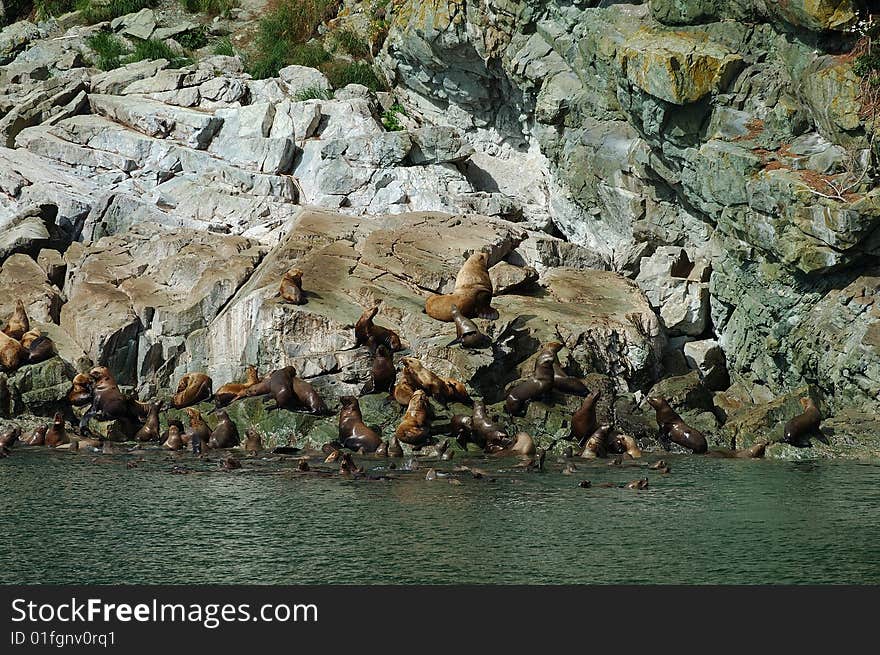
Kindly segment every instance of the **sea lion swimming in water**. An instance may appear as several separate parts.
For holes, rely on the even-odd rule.
[[[48,337],[44,335],[38,330],[30,330],[22,336],[21,343],[27,352],[27,363],[32,364],[45,361],[55,356],[56,352],[54,342]]]
[[[66,397],[72,406],[77,407],[88,405],[92,399],[92,392],[91,387],[92,383],[92,379],[87,373],[80,373],[75,376],[72,382],[72,388]]]
[[[30,330],[30,322],[23,301],[17,298],[16,307],[12,316],[2,330],[2,333],[15,340],[20,341],[25,333]]]
[[[373,354],[371,368],[371,380],[368,392],[373,393],[384,392],[390,392],[393,388],[395,383],[397,371],[393,361],[393,356],[389,349],[383,344],[379,344],[376,350]]]
[[[657,422],[663,437],[675,443],[691,450],[696,454],[705,454],[708,449],[706,438],[702,433],[686,424],[682,419],[670,406],[664,398],[648,396],[647,401],[655,410]]]
[[[339,416],[338,433],[341,445],[353,451],[358,451],[362,449],[366,453],[377,452],[382,444],[381,436],[364,423],[358,400],[355,396],[344,396],[339,399],[342,405]]]
[[[488,347],[491,343],[490,339],[484,334],[479,329],[473,320],[462,315],[457,306],[453,303],[451,310],[456,329],[456,338],[447,344],[447,348],[459,343],[464,347],[470,349],[482,349]]]
[[[384,344],[391,352],[396,352],[402,349],[402,343],[398,334],[391,329],[376,325],[373,320],[379,310],[379,303],[365,310],[355,325],[355,332],[356,346],[366,345],[370,351],[374,352],[379,345]]]
[[[623,434],[619,434],[613,437],[609,436],[606,440],[606,448],[610,451],[618,454],[625,453],[634,459],[642,458],[642,452],[635,438],[629,435]]]
[[[253,366],[249,365],[246,370],[246,379],[244,383],[227,383],[221,386],[214,394],[214,402],[217,407],[222,407],[227,405],[238,397],[246,389],[258,383],[260,379],[257,369]]]
[[[388,453],[389,457],[399,458],[404,456],[404,452],[399,440],[395,434],[390,441],[388,447]]]
[[[415,447],[420,447],[428,443],[430,436],[430,409],[425,391],[419,389],[414,392],[403,418],[393,435],[397,440]]]
[[[3,332],[0,332],[0,372],[13,372],[19,368],[28,358],[28,352],[19,341],[9,336]]]
[[[799,399],[804,412],[786,422],[782,441],[796,447],[812,447],[809,437],[813,436],[825,440],[820,430],[821,420],[821,415],[813,400],[808,397]]]
[[[239,445],[240,439],[238,430],[234,422],[232,422],[226,411],[220,410],[216,412],[219,419],[217,425],[211,433],[207,443],[210,449],[220,449],[231,448]]]
[[[766,442],[760,442],[748,448],[735,450],[727,449],[714,449],[707,452],[707,456],[718,458],[763,458],[767,444]]]
[[[210,377],[203,373],[187,373],[180,380],[177,388],[177,392],[172,398],[172,406],[177,409],[183,409],[192,406],[209,399],[212,395],[212,381]]]
[[[163,402],[151,403],[145,423],[135,435],[135,441],[140,442],[148,442],[159,441],[160,436],[159,431],[159,412],[161,411]]]
[[[572,415],[570,432],[568,439],[577,441],[581,447],[598,427],[598,422],[596,414],[596,404],[601,395],[600,391],[596,390],[588,394],[582,403],[580,408]]]
[[[263,450],[262,436],[255,428],[251,427],[246,432],[246,439],[245,450],[249,453],[257,453]]]
[[[70,440],[66,432],[65,425],[65,421],[61,413],[57,412],[54,417],[53,425],[45,432],[45,445],[53,448],[63,444],[69,443]]]
[[[296,305],[301,305],[307,302],[305,293],[302,288],[302,280],[303,270],[296,268],[292,268],[285,272],[280,283],[279,294],[286,302]]]
[[[562,343],[554,341],[546,344],[539,353],[535,361],[534,371],[532,375],[515,385],[509,390],[505,404],[505,411],[509,414],[515,416],[521,415],[526,403],[535,398],[546,396],[552,388],[555,375],[553,366],[556,361],[556,353],[564,347]]]
[[[488,271],[489,254],[485,252],[477,252],[470,256],[464,263],[457,274],[453,292],[449,294],[432,296],[427,299],[425,305],[425,312],[434,319],[446,322],[454,321],[452,308],[454,304],[464,317],[496,320],[499,316],[497,311],[491,307],[493,288]]]

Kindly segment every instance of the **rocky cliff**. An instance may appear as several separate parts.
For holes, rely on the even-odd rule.
[[[0,149],[0,315],[7,316],[19,296],[61,346],[44,377],[24,368],[4,382],[7,411],[50,409],[69,373],[90,361],[107,365],[142,398],[164,394],[186,371],[206,371],[219,384],[240,377],[249,363],[263,370],[291,362],[329,397],[363,391],[368,363],[350,328],[364,307],[381,302],[380,321],[400,331],[410,349],[439,373],[456,375],[491,403],[530,364],[540,342],[561,337],[569,369],[607,390],[604,412],[634,432],[650,435],[650,418],[636,404],[655,384],[720,443],[741,445],[778,431],[800,395],[811,394],[834,421],[824,455],[878,453],[880,394],[880,192],[874,183],[876,113],[853,66],[857,4],[846,0],[654,0],[650,2],[395,0],[383,8],[387,33],[374,61],[391,90],[377,93],[356,84],[333,90],[320,71],[294,65],[263,81],[248,76],[239,57],[205,55],[179,69],[166,60],[141,61],[105,72],[93,68],[89,37],[102,30],[172,38],[175,32],[162,13],[147,9],[107,24],[83,26],[70,19],[14,24],[0,32],[0,128],[6,147]],[[426,295],[448,290],[465,255],[488,247],[498,287],[511,289],[494,300],[502,318],[484,326],[497,345],[489,354],[471,355],[445,346],[455,333],[421,313]],[[293,307],[277,300],[279,276],[293,264],[303,269],[309,304]],[[552,434],[570,407],[560,398],[557,408],[536,406],[527,419],[537,432]],[[344,2],[333,25],[360,26],[379,2]],[[405,108],[392,132],[380,117],[395,105]]]

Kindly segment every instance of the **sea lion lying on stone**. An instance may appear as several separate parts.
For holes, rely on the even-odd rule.
[[[427,299],[425,305],[425,312],[434,319],[451,323],[454,319],[451,306],[455,305],[462,315],[468,318],[482,318],[496,321],[499,313],[491,307],[493,292],[492,284],[488,271],[489,253],[479,252],[470,256],[462,266],[457,274],[453,292],[449,294],[432,296]]]
[[[69,443],[70,440],[66,432],[65,425],[65,421],[61,413],[57,412],[54,417],[53,424],[46,432],[44,441],[45,445],[53,448],[63,444]]]
[[[358,320],[355,325],[355,332],[356,346],[367,346],[370,351],[374,352],[379,345],[384,344],[391,352],[396,352],[402,349],[402,343],[398,334],[391,329],[376,325],[373,320],[379,310],[379,305],[375,304],[372,308],[366,309]]]
[[[280,284],[279,293],[282,299],[289,303],[297,305],[301,305],[307,303],[305,293],[302,288],[302,280],[303,270],[296,268],[292,268],[284,273]]]
[[[564,347],[562,343],[556,341],[545,344],[536,359],[533,374],[515,385],[509,390],[505,404],[505,409],[508,414],[515,416],[521,415],[526,404],[533,399],[546,396],[552,390],[555,375],[554,370],[554,364],[556,360],[556,354]]]
[[[246,370],[246,380],[242,383],[227,383],[221,386],[214,394],[214,401],[216,406],[222,407],[227,405],[238,397],[246,389],[258,383],[260,379],[257,369],[253,366],[248,366]]]
[[[564,369],[557,359],[554,363],[554,377],[553,388],[562,393],[573,395],[582,396],[589,394],[589,390],[582,379],[569,375]]]
[[[237,398],[254,397],[264,395],[271,395],[276,402],[276,408],[290,409],[296,405],[296,395],[293,390],[293,379],[296,374],[295,367],[288,366],[271,372],[259,382],[250,386],[238,394]]]
[[[162,401],[151,404],[144,424],[138,431],[135,436],[135,441],[140,442],[148,442],[159,441],[160,437],[159,430],[159,413],[162,407]]]
[[[339,416],[338,429],[339,440],[342,446],[354,451],[362,450],[366,453],[374,453],[382,444],[382,437],[364,423],[358,399],[352,396],[344,396],[339,399],[342,405]]]
[[[218,423],[211,433],[207,443],[210,449],[218,449],[231,448],[239,445],[240,441],[239,433],[236,425],[230,418],[226,411],[220,410],[216,412],[219,419]]]
[[[49,426],[47,425],[42,425],[35,428],[25,443],[31,446],[41,446],[45,445],[45,436]]]
[[[72,387],[67,396],[67,398],[71,405],[75,407],[81,407],[89,404],[92,399],[92,379],[87,373],[80,373],[75,376],[72,382]]]
[[[820,431],[821,419],[820,412],[811,398],[807,397],[799,399],[804,411],[799,415],[787,421],[784,427],[784,435],[782,441],[796,447],[812,447],[809,436],[815,436],[824,438]]]
[[[596,414],[596,404],[602,393],[597,390],[592,392],[586,396],[579,409],[572,415],[570,432],[568,438],[578,442],[580,446],[583,446],[588,438],[593,434],[598,426],[598,422]]]
[[[136,423],[140,423],[146,418],[147,408],[142,404],[123,395],[119,389],[115,379],[108,368],[103,366],[98,366],[90,369],[89,376],[91,380],[92,398],[92,405],[80,420],[80,430],[87,430],[89,420],[94,417],[100,420],[108,419],[117,419]]]
[[[487,453],[509,446],[511,441],[510,436],[505,429],[489,416],[487,408],[482,401],[475,401],[473,413],[471,418],[472,434],[472,440]]]
[[[535,455],[536,449],[533,438],[527,432],[518,432],[515,437],[513,444],[508,447],[495,451],[491,454],[498,456],[509,456],[530,457]]]
[[[16,308],[12,316],[2,330],[2,333],[15,340],[20,341],[25,333],[30,330],[30,322],[24,304],[21,299],[17,299],[16,304]]]
[[[677,413],[672,409],[664,398],[648,396],[647,401],[655,410],[657,422],[663,438],[661,442],[665,444],[664,440],[668,440],[691,450],[696,454],[705,454],[708,449],[706,438],[701,432],[687,425]]]
[[[13,372],[26,362],[29,356],[27,351],[18,340],[9,336],[4,332],[0,332],[0,372]]]
[[[461,448],[466,449],[466,444],[473,441],[473,420],[472,416],[458,414],[451,416],[450,423],[450,434],[457,441]]]
[[[402,373],[403,383],[399,391],[395,388],[395,398],[399,403],[404,404],[404,399],[408,405],[411,392],[420,389],[445,406],[450,402],[455,401],[465,403],[472,402],[463,383],[452,378],[443,378],[422,365],[419,360],[409,357],[404,357],[401,361],[404,366]]]
[[[419,389],[414,392],[401,422],[395,431],[394,437],[400,441],[417,448],[427,444],[430,439],[430,409],[425,391]]]
[[[491,340],[484,334],[479,329],[474,321],[464,316],[454,303],[451,307],[451,312],[456,329],[456,338],[447,344],[447,348],[459,343],[464,347],[470,349],[482,349],[491,345]]]
[[[27,358],[26,363],[33,364],[45,361],[55,356],[56,352],[54,342],[48,337],[44,335],[38,330],[30,330],[21,337],[21,343],[27,352]]]
[[[293,375],[292,379],[293,389],[297,401],[300,407],[307,410],[310,413],[318,415],[328,415],[329,411],[324,401],[313,386],[313,385]]]
[[[369,393],[388,392],[392,391],[395,383],[397,371],[393,361],[393,356],[388,347],[383,344],[379,344],[372,356],[371,371],[371,379],[368,389]]]
[[[183,376],[179,382],[177,389],[177,393],[172,397],[172,406],[177,409],[182,409],[193,406],[212,397],[212,381],[210,377],[203,373],[195,372],[197,373],[188,373]]]

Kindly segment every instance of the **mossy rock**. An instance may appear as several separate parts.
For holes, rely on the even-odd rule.
[[[723,431],[736,449],[747,448],[760,441],[778,441],[782,439],[784,426],[787,421],[803,412],[800,398],[809,396],[819,405],[818,395],[814,389],[805,385],[787,394],[781,395],[764,404],[747,406],[731,414],[724,426]]]

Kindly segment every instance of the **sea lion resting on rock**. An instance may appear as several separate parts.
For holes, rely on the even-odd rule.
[[[366,345],[371,352],[375,352],[379,345],[383,344],[394,353],[402,349],[402,344],[399,335],[391,329],[380,326],[374,324],[373,320],[379,310],[379,305],[377,304],[371,308],[366,309],[358,320],[355,325],[355,332],[356,346]]]
[[[397,372],[393,361],[393,357],[391,352],[384,344],[380,344],[376,349],[373,355],[371,367],[371,380],[368,392],[374,393],[392,390],[394,386]]]
[[[294,394],[299,405],[313,414],[320,415],[326,415],[330,413],[324,401],[313,386],[313,385],[293,375],[292,381]]]
[[[341,445],[354,451],[362,450],[366,453],[374,453],[382,444],[381,436],[364,423],[358,399],[352,396],[344,396],[340,398],[342,406],[339,415],[338,434]]]
[[[648,397],[647,402],[655,409],[657,422],[663,439],[669,440],[691,450],[696,454],[706,453],[708,449],[706,438],[701,432],[687,425],[677,413],[672,409],[664,398],[656,397]]]
[[[9,336],[3,332],[0,332],[0,372],[13,372],[19,368],[28,358],[28,352],[19,341]]]
[[[24,305],[21,299],[17,299],[16,304],[16,308],[12,316],[2,330],[2,332],[11,338],[17,340],[21,340],[24,334],[30,330],[30,322]]]
[[[180,379],[177,389],[177,393],[172,397],[172,406],[177,409],[181,409],[192,406],[209,399],[212,395],[212,381],[210,377],[203,373],[188,373]]]
[[[520,432],[516,434],[514,442],[511,446],[494,451],[492,454],[498,456],[509,456],[513,455],[521,457],[530,457],[535,455],[536,449],[533,438],[527,432]]]
[[[44,441],[45,445],[53,448],[63,444],[69,443],[70,440],[66,432],[65,425],[65,421],[61,413],[57,412],[54,417],[53,425],[46,432]]]
[[[27,363],[32,364],[45,361],[55,356],[56,352],[54,342],[48,337],[44,335],[38,330],[30,330],[23,335],[20,342],[27,352]]]
[[[509,446],[511,441],[510,436],[503,427],[496,423],[489,415],[485,404],[481,401],[475,401],[473,414],[471,418],[473,441],[487,452],[493,452]]]
[[[589,394],[589,390],[585,383],[579,378],[569,375],[564,369],[557,359],[554,363],[554,377],[553,388],[560,392],[573,395],[584,396]]]
[[[159,413],[162,408],[162,401],[151,404],[144,424],[135,435],[135,441],[140,442],[148,442],[159,441],[160,436],[159,431]]]
[[[279,294],[286,302],[297,305],[301,305],[306,303],[305,293],[302,288],[302,280],[303,270],[296,268],[292,268],[285,272],[280,283]]]
[[[258,383],[260,379],[257,369],[253,366],[248,366],[246,370],[246,381],[243,383],[228,383],[221,386],[214,394],[214,401],[216,406],[222,407],[227,405],[238,397],[246,389]]]
[[[193,408],[186,408],[185,410],[190,419],[190,426],[184,436],[184,440],[192,445],[193,453],[200,453],[202,447],[210,447],[209,442],[211,435],[210,429],[204,420],[199,411]]]
[[[821,421],[821,416],[817,407],[811,398],[807,397],[799,399],[804,411],[799,415],[789,420],[784,427],[784,435],[782,441],[796,447],[812,447],[809,437],[812,435],[824,438],[821,433],[820,429]]]
[[[238,397],[253,397],[263,395],[271,395],[276,403],[276,409],[286,409],[293,410],[306,408],[311,413],[323,415],[329,413],[323,400],[312,385],[296,377],[296,371],[294,367],[288,366],[273,371],[258,383],[247,388],[240,393]]]
[[[515,385],[509,390],[505,404],[505,409],[509,415],[520,416],[527,402],[535,398],[542,397],[549,393],[552,388],[555,375],[554,370],[554,364],[556,360],[556,355],[564,345],[556,341],[545,344],[536,359],[533,375]]]
[[[430,436],[430,409],[425,391],[419,389],[414,392],[401,422],[394,433],[395,438],[402,442],[418,448],[428,443]]]
[[[403,371],[403,384],[399,393],[395,387],[395,398],[402,404],[408,404],[410,399],[407,395],[411,396],[410,390],[423,390],[430,396],[445,406],[448,402],[455,401],[469,404],[471,400],[463,383],[452,378],[443,378],[423,366],[419,360],[409,357],[405,357],[401,360],[404,366]]]
[[[240,441],[238,430],[234,422],[232,422],[226,411],[221,410],[216,412],[219,420],[216,426],[209,436],[208,443],[209,448],[216,449],[231,448],[239,445]]]
[[[45,445],[45,436],[49,426],[47,425],[43,425],[35,428],[34,430],[26,442],[27,445],[32,446],[41,446]]]
[[[0,432],[0,448],[10,448],[18,441],[21,436],[22,432],[20,427],[16,425],[12,425]]]
[[[604,458],[606,455],[606,442],[612,426],[608,424],[603,424],[594,431],[585,442],[582,452],[580,453],[580,457],[585,459]]]
[[[80,420],[80,428],[86,430],[89,421],[93,416],[102,419],[118,419],[140,423],[145,419],[147,411],[144,405],[123,395],[120,391],[115,379],[106,366],[93,367],[89,373],[92,385],[92,405]]]
[[[451,323],[454,319],[451,306],[455,305],[462,315],[468,318],[482,318],[493,320],[498,319],[498,312],[491,307],[493,291],[492,283],[488,271],[488,252],[479,252],[470,256],[461,267],[456,277],[453,293],[444,295],[435,295],[428,298],[425,304],[425,312],[434,319]]]
[[[457,306],[453,303],[451,310],[456,329],[456,338],[447,344],[447,348],[459,343],[464,347],[471,349],[480,349],[488,347],[491,343],[490,339],[480,331],[477,325],[469,318],[462,315]]]
[[[87,373],[80,373],[75,376],[72,382],[72,388],[66,397],[72,406],[79,407],[84,406],[90,403],[92,399],[92,389],[91,391],[92,379]]]
[[[572,415],[570,432],[568,438],[578,442],[582,447],[598,426],[598,421],[596,415],[596,404],[602,393],[597,390],[588,394],[582,403],[580,408]]]

